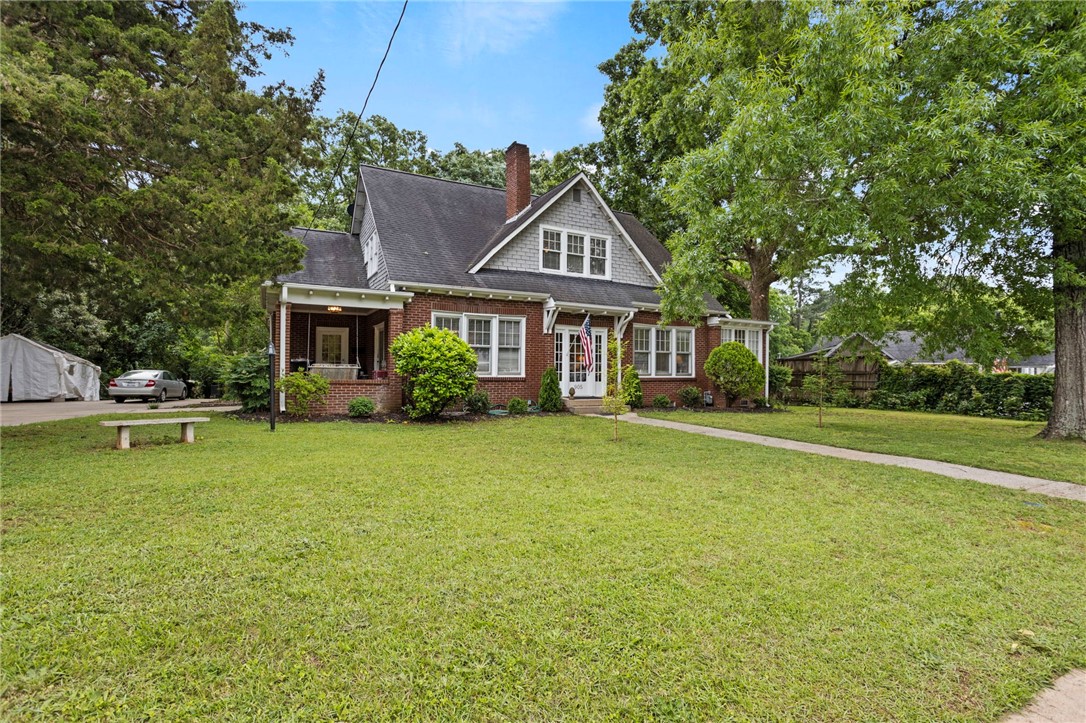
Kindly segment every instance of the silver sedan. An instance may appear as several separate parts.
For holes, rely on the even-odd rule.
[[[164,402],[171,398],[188,399],[188,389],[186,384],[166,370],[132,370],[110,380],[108,386],[109,396],[117,403],[123,403],[126,399],[134,398],[152,401]]]

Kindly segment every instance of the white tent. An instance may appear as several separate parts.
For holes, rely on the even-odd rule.
[[[7,401],[9,388],[11,393],[11,401],[66,399],[79,399],[85,401],[98,401],[100,397],[100,368],[86,360],[46,344],[37,342],[17,334],[11,334],[0,338],[0,399]]]

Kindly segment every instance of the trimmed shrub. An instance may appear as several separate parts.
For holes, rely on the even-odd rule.
[[[512,415],[526,414],[528,411],[528,406],[527,401],[518,397],[512,397],[507,404],[507,411]]]
[[[666,395],[662,394],[657,394],[652,401],[652,406],[659,409],[670,408],[672,403],[670,398]]]
[[[943,365],[883,365],[876,388],[868,401],[870,407],[882,409],[943,412],[974,416],[1010,418],[1023,420],[1044,421],[1052,407],[1054,375],[1027,375],[1011,373],[985,373],[972,366],[955,361]]]
[[[376,410],[375,404],[372,400],[365,396],[359,396],[352,399],[348,404],[348,416],[353,418],[370,417]]]
[[[744,344],[737,342],[727,342],[714,349],[710,354],[704,365],[705,372],[725,396],[726,403],[729,407],[737,398],[750,397],[758,393],[762,387],[765,371],[755,356]]]
[[[404,377],[408,403],[405,409],[412,418],[435,418],[454,400],[464,398],[476,388],[477,356],[468,344],[450,331],[433,328],[429,325],[402,333],[393,341],[390,350],[395,360],[396,371]]]
[[[788,388],[791,382],[793,374],[792,369],[787,366],[779,364],[771,364],[769,370],[769,391],[771,397],[781,397]]]
[[[240,402],[243,412],[250,413],[268,409],[270,391],[268,373],[268,360],[265,354],[255,354],[238,355],[228,359],[225,365],[226,369],[223,379],[225,387],[224,398]]]
[[[561,412],[563,409],[559,376],[556,368],[552,366],[547,369],[543,375],[539,395],[539,406],[542,412]]]
[[[488,392],[479,388],[465,396],[465,412],[472,414],[487,414],[491,407]]]
[[[286,395],[286,408],[288,413],[303,417],[308,416],[313,406],[323,404],[330,390],[330,381],[322,376],[299,371],[288,374],[276,381],[276,390]]]
[[[640,408],[644,406],[644,402],[642,386],[638,370],[632,365],[629,365],[623,369],[622,391],[625,404],[632,408]]]
[[[690,408],[695,408],[702,405],[702,397],[700,388],[692,386],[681,387],[678,393],[681,404],[685,407]]]

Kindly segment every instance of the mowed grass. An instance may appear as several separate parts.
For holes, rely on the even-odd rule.
[[[929,459],[1043,478],[1086,484],[1086,443],[1079,441],[1052,441],[1036,438],[1044,423],[913,412],[836,408],[824,409],[823,428],[818,428],[818,407],[794,406],[784,411],[767,414],[723,413],[680,410],[676,411],[640,410],[639,415],[744,432],[865,451]]]
[[[471,720],[991,720],[1020,707],[1057,675],[1086,663],[1086,608],[1082,601],[1086,516],[1082,505],[905,470],[847,462],[626,424],[616,445],[606,419],[550,417],[448,425],[284,424],[272,435],[265,426],[221,419],[197,427],[197,445],[178,445],[171,428],[134,429],[134,450],[113,451],[113,432],[87,419],[3,430],[3,701],[5,718]]]

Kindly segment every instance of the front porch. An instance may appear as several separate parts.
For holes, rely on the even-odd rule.
[[[277,376],[301,370],[320,375],[330,380],[331,390],[323,407],[312,411],[317,414],[343,414],[351,400],[359,396],[369,397],[380,411],[391,411],[401,407],[401,383],[391,369],[393,363],[388,350],[389,344],[402,330],[404,304],[413,294],[360,289],[348,289],[284,283],[278,290],[273,303],[266,303],[271,319],[272,334],[277,348]],[[280,409],[285,409],[285,396],[280,394]]]

